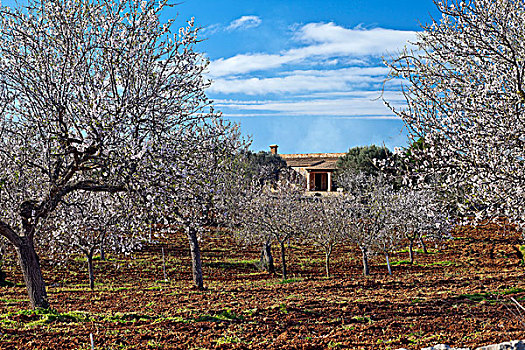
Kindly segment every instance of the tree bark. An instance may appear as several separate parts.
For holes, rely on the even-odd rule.
[[[366,248],[361,248],[362,252],[363,266],[363,272],[364,276],[369,276],[370,274],[368,260],[368,252]]]
[[[325,251],[325,267],[326,277],[329,278],[330,278],[330,258],[332,253],[332,249],[331,247],[326,250]]]
[[[5,284],[6,273],[2,270],[4,257],[5,254],[2,246],[0,244],[0,286],[6,285]]]
[[[283,241],[281,242],[280,243],[281,252],[282,268],[282,278],[283,280],[287,279],[287,269],[286,265],[285,246],[285,242]]]
[[[31,306],[33,309],[40,308],[48,309],[49,307],[48,299],[38,256],[34,248],[34,244],[32,239],[26,236],[20,238],[20,245],[15,247],[16,249],[19,261],[23,274],[28,293]]]
[[[260,265],[263,269],[272,274],[275,273],[275,269],[274,262],[271,250],[271,240],[267,240],[263,245],[263,247],[261,253]]]
[[[410,263],[413,264],[414,264],[414,254],[413,250],[414,240],[412,240],[414,239],[410,240],[409,247],[409,253]]]
[[[200,290],[204,290],[202,268],[201,255],[198,241],[197,232],[189,227],[187,231],[190,247],[191,256],[192,260],[192,265],[193,281],[196,287]]]
[[[6,274],[3,272],[2,267],[2,261],[0,256],[0,286],[3,286],[5,283]]]
[[[385,255],[387,266],[388,271],[389,275],[392,275],[392,271],[390,262],[388,253],[385,253]]]
[[[100,244],[99,248],[100,252],[100,259],[101,261],[105,261],[106,260],[105,255],[104,241],[103,240]]]
[[[93,290],[94,290],[94,279],[93,258],[93,252],[91,251],[90,253],[86,254],[88,265],[89,283],[90,289]]]

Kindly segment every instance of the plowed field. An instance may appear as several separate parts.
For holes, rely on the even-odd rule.
[[[237,245],[225,232],[216,232],[204,237],[202,244],[206,292],[192,289],[189,253],[184,236],[175,234],[162,243],[151,244],[131,257],[112,256],[106,261],[95,261],[96,291],[87,288],[86,261],[80,257],[60,266],[50,264],[43,253],[42,260],[52,311],[30,312],[23,280],[14,261],[8,259],[3,269],[14,286],[0,287],[0,349],[91,349],[90,333],[96,349],[309,349],[342,348],[358,349],[419,348],[439,343],[459,346],[472,347],[525,338],[525,318],[519,318],[510,298],[525,300],[525,268],[519,252],[520,235],[490,225],[476,229],[465,227],[454,232],[454,238],[436,246],[429,242],[429,253],[416,252],[416,265],[407,264],[408,252],[400,251],[392,255],[394,275],[388,276],[383,256],[371,257],[371,277],[363,277],[359,251],[353,246],[339,246],[332,261],[333,275],[330,279],[324,277],[324,255],[313,248],[291,240],[288,250],[290,279],[285,281],[257,269],[258,250]],[[161,247],[164,248],[168,281],[164,281]],[[279,270],[278,252],[275,246],[274,256]]]

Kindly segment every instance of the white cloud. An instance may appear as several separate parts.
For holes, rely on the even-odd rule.
[[[225,29],[228,31],[238,30],[242,30],[257,27],[262,23],[262,21],[258,16],[254,16],[252,15],[250,16],[243,16],[231,22],[229,26]]]
[[[213,35],[219,32],[226,32],[224,31],[230,32],[238,30],[243,30],[258,27],[263,21],[257,16],[250,15],[252,16],[243,16],[229,23],[228,27],[226,25],[217,23],[209,25],[201,30],[201,34],[205,37]]]
[[[211,62],[210,67],[210,76],[215,77],[243,74],[251,72],[278,68],[286,64],[293,64],[305,62],[315,63],[320,60],[333,59],[337,57],[344,57],[348,59],[367,56],[380,56],[400,49],[416,38],[416,32],[387,29],[382,28],[366,29],[360,28],[348,29],[331,23],[311,23],[303,26],[297,30],[294,37],[296,41],[307,45],[297,48],[289,49],[277,54],[256,53],[252,54],[240,54],[226,59],[222,58]],[[242,18],[251,16],[243,16]]]
[[[311,98],[306,97],[299,100],[287,101],[265,100],[240,101],[238,100],[216,100],[215,105],[223,110],[225,116],[230,117],[284,116],[322,116],[340,118],[363,119],[399,119],[384,104],[380,97],[382,91],[360,91],[353,94],[344,95],[336,93],[332,96],[325,98]],[[401,106],[403,103],[402,97],[397,93],[391,92],[386,92],[384,97],[396,106]]]
[[[302,116],[334,119],[367,119],[400,120],[383,102],[381,95],[395,107],[403,106],[405,102],[400,94],[391,91],[391,82],[383,86],[389,71],[388,67],[382,65],[380,56],[397,51],[416,38],[416,32],[394,30],[381,28],[369,29],[358,28],[348,29],[331,23],[312,23],[296,28],[289,47],[278,53],[251,53],[239,54],[229,58],[222,58],[211,62],[209,76],[214,81],[208,91],[215,96],[231,96],[235,99],[215,99],[215,104],[228,118],[259,117],[295,117]],[[251,100],[242,100],[241,95]]]
[[[267,54],[240,54],[227,59],[221,58],[210,63],[210,77],[219,77],[246,73],[261,70],[265,70],[277,68],[287,63],[291,63],[293,59],[286,56]]]
[[[204,36],[202,37],[207,37],[212,35],[222,30],[223,30],[223,28],[220,24],[216,23],[217,24],[212,24],[205,27],[200,30],[200,35]]]
[[[290,54],[296,54],[301,56],[320,55],[330,56],[341,55],[359,56],[364,55],[383,55],[386,53],[398,50],[416,37],[416,32],[410,31],[404,31],[380,28],[368,29],[359,28],[349,29],[331,23],[312,23],[304,25],[296,34],[296,38],[311,45],[295,50],[290,50]]]
[[[360,88],[379,88],[388,72],[387,67],[350,67],[341,69],[327,70],[298,70],[280,73],[276,77],[260,78],[256,77],[222,78],[215,79],[209,91],[213,93],[222,93],[226,94],[239,93],[250,95],[273,93],[293,93],[322,91],[345,90]]]

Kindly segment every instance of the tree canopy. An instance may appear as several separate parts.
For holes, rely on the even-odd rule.
[[[162,145],[181,150],[195,147],[183,136],[207,119],[216,117],[203,90],[210,84],[203,76],[207,61],[193,49],[197,41],[197,31],[192,22],[173,33],[172,20],[162,23],[160,17],[168,1],[130,1],[76,0],[54,1],[29,0],[26,6],[16,8],[0,7],[0,234],[8,239],[16,248],[33,307],[47,307],[48,303],[38,258],[34,248],[34,240],[43,224],[55,217],[50,214],[62,206],[65,197],[79,191],[115,193],[127,192],[150,182],[151,177],[137,170],[147,168],[145,164],[163,156]]]
[[[419,172],[441,180],[433,183],[437,190],[455,194],[458,206],[467,212],[477,209],[478,218],[505,215],[514,221],[523,223],[525,218],[525,96],[524,92],[525,66],[525,49],[523,45],[525,10],[525,2],[510,0],[473,0],[468,2],[447,0],[435,3],[442,15],[441,19],[424,26],[412,48],[407,48],[386,64],[390,67],[390,79],[401,78],[407,107],[392,110],[405,121],[412,140],[423,139],[425,147],[411,152],[411,156],[420,158]]]
[[[350,148],[348,152],[338,161],[337,166],[340,171],[345,171],[350,170],[356,172],[362,172],[371,175],[376,175],[380,170],[373,159],[382,160],[392,156],[392,152],[385,147],[381,147],[374,145],[369,146],[359,146]]]

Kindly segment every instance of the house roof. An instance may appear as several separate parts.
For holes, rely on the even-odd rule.
[[[337,168],[336,163],[337,165],[337,160],[327,160],[329,161],[324,161],[321,163],[310,166],[305,169],[307,170],[334,170]]]
[[[346,153],[311,153],[309,154],[280,154],[280,157],[286,162],[289,167],[305,168],[307,170],[336,170],[336,164],[340,157],[344,156]]]

